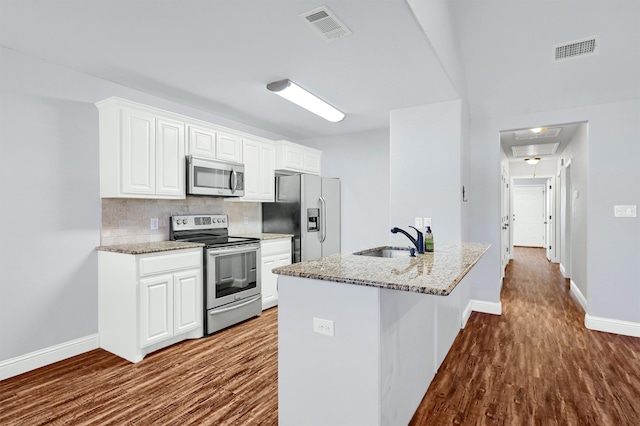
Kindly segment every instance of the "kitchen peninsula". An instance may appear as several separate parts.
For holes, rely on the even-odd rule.
[[[396,258],[366,256],[377,249],[367,250],[360,255],[340,254],[278,268],[272,271],[278,275],[279,306],[278,319],[278,384],[279,424],[284,425],[304,424],[309,425],[344,424],[393,425],[408,423],[462,325],[462,292],[465,286],[463,278],[488,250],[489,245],[476,243],[440,244],[434,253],[419,254],[411,258],[408,252],[396,252]]]

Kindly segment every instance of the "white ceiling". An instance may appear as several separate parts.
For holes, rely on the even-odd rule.
[[[192,0],[170,1],[98,0],[0,0],[0,45],[142,91],[288,137],[294,140],[388,128],[389,110],[459,98],[449,76],[468,94],[472,120],[476,112],[491,115],[553,110],[640,97],[640,1],[636,0],[509,0],[408,0],[423,10],[421,23],[433,19],[425,30],[434,40],[428,40],[405,0]],[[347,114],[341,123],[329,123],[267,91],[266,84],[286,77],[314,92]],[[323,41],[299,15],[325,4],[354,32],[351,36],[332,42]],[[600,55],[551,64],[552,45],[598,34],[601,42]],[[450,32],[438,34],[437,12],[450,7],[451,15]],[[450,46],[446,51],[434,52],[434,46]],[[450,69],[444,70],[438,58],[442,58]]]
[[[323,0],[251,1],[247,0],[209,1],[193,0],[167,1],[98,0],[88,1],[54,0],[48,1],[0,0],[0,43],[7,47],[117,83],[296,139],[351,133],[388,127],[389,110],[458,98],[407,4],[402,0]],[[287,77],[311,91],[347,114],[341,123],[330,123],[267,91],[266,84]],[[324,41],[299,14],[326,4],[353,31],[353,35],[331,42]]]
[[[549,129],[561,129],[556,136],[517,140],[517,134],[530,132],[530,129],[519,129],[504,131],[500,132],[500,142],[503,150],[509,161],[523,161],[521,157],[516,158],[513,154],[513,147],[523,147],[531,145],[548,144],[560,143],[554,154],[544,155],[532,155],[541,157],[543,159],[552,159],[559,158],[561,153],[569,146],[574,135],[579,126],[584,125],[584,123],[572,123],[559,125],[545,126]]]

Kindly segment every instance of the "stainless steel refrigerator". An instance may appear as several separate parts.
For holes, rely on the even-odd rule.
[[[292,259],[293,263],[310,260],[340,252],[340,180],[336,178],[329,178],[305,174],[298,175],[282,176],[276,176],[276,194],[274,203],[262,203],[262,210],[263,232],[293,234],[292,249]]]

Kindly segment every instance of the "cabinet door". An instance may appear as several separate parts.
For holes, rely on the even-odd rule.
[[[185,198],[186,194],[185,178],[184,137],[184,123],[163,118],[157,119],[156,144],[156,194],[162,195],[173,196],[177,198]]]
[[[262,259],[261,289],[262,297],[262,304],[263,310],[271,307],[277,305],[277,276],[271,272],[277,265],[277,255],[264,257]]]
[[[202,157],[214,159],[216,158],[216,133],[211,129],[207,129],[202,127],[190,125],[189,128],[189,154]]]
[[[261,146],[259,142],[248,139],[243,139],[243,156],[245,168],[244,182],[245,184],[245,194],[243,199],[250,200],[259,200],[261,177],[260,150]]]
[[[222,160],[233,162],[242,163],[242,140],[238,137],[233,135],[222,133],[217,133],[216,146],[216,158]]]
[[[155,123],[155,116],[135,109],[123,108],[122,113],[121,167],[121,191],[125,194],[155,194],[155,134],[156,130]]]
[[[173,275],[169,274],[140,280],[140,299],[141,303],[140,310],[140,324],[141,328],[140,341],[140,346],[144,347],[161,341],[173,336]]]
[[[191,270],[174,274],[174,309],[173,313],[174,321],[174,335],[196,329],[201,325],[203,315],[202,288],[199,270]]]
[[[320,160],[321,156],[314,151],[309,152],[304,152],[304,170],[308,173],[320,175]]]
[[[297,147],[285,145],[283,150],[284,154],[284,164],[285,168],[295,170],[304,171],[304,155],[302,150]]]
[[[275,198],[275,150],[274,146],[266,143],[262,143],[259,145],[260,153],[259,157],[260,163],[259,171],[258,199],[264,201],[273,202]]]

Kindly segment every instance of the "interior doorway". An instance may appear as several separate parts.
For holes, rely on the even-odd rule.
[[[565,178],[566,168],[575,151],[579,153],[586,142],[588,123],[570,123],[527,129],[504,130],[500,132],[501,156],[501,259],[504,277],[504,269],[513,255],[513,245],[519,245],[544,248],[549,262],[561,263],[561,270],[568,275],[570,270],[571,249],[570,244],[571,236],[570,223],[565,223],[571,219],[571,182]],[[538,187],[538,191],[534,201],[532,192],[526,196],[523,192],[535,190],[518,189],[518,186]],[[571,149],[573,143],[579,146],[575,149]],[[526,206],[522,208],[521,202]]]

